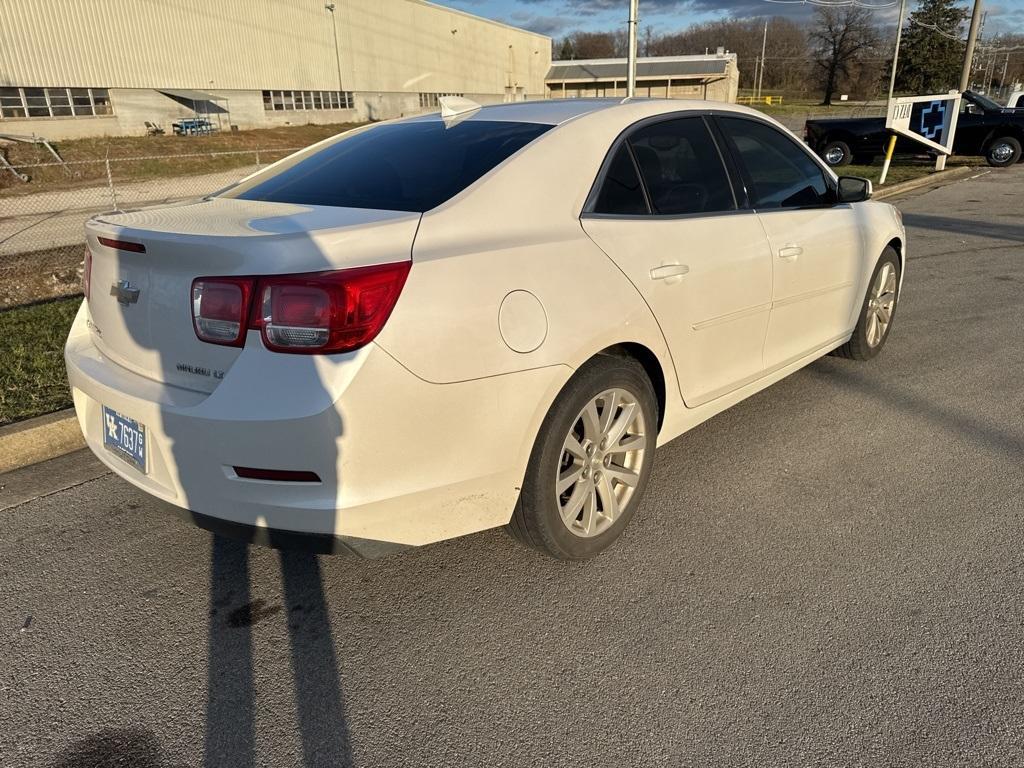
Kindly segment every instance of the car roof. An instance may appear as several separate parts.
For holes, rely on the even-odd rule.
[[[604,113],[610,117],[625,117],[624,113],[642,112],[646,115],[693,110],[705,111],[710,109],[760,114],[749,108],[727,103],[692,99],[637,98],[557,98],[553,99],[489,105],[483,105],[480,109],[465,116],[461,120],[516,122],[557,125],[582,116]],[[439,112],[413,117],[411,121],[419,122],[439,119]]]

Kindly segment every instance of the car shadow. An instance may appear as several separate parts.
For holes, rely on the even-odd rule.
[[[1024,224],[1008,224],[996,223],[967,218],[959,218],[904,212],[903,219],[905,226],[935,231],[954,232],[958,234],[1005,240],[1024,243]]]
[[[279,553],[284,606],[271,606],[252,598],[250,586],[251,543],[211,534],[209,580],[206,707],[203,765],[207,767],[250,766],[267,762],[257,752],[253,626],[264,621],[285,622],[288,631],[294,702],[304,765],[349,766],[353,761],[344,700],[318,555],[309,552],[283,551]],[[323,489],[339,489],[339,444],[344,425],[322,371],[312,355],[287,355],[290,371],[304,370],[304,403],[324,404],[324,410],[312,416],[313,426],[303,432],[307,455],[316,456]],[[203,419],[173,418],[164,412],[161,424],[146,425],[163,434],[171,465],[176,469],[194,466],[197,440],[216,442],[215,427],[203,436]],[[314,272],[335,268],[311,237],[297,233],[283,251],[281,272]],[[173,359],[151,341],[149,327],[130,318],[133,307],[124,307],[120,315],[135,344],[158,353],[164,381],[168,381],[184,361]],[[261,456],[280,437],[272,430],[253,426],[246,456]],[[188,470],[177,473],[184,506],[193,498],[202,498],[199,481]],[[116,279],[133,279],[141,265],[118,250],[114,255]],[[323,501],[330,510],[315,510],[326,529],[335,530],[337,496]],[[221,266],[214,255],[206,274],[231,274],[231,266]],[[108,286],[94,286],[93,301],[116,301],[107,295]],[[276,467],[281,451],[265,453],[278,456],[257,468],[307,469],[303,467]],[[224,452],[216,457],[229,466],[236,459]],[[190,305],[186,289],[181,297],[182,309]],[[249,331],[248,345],[262,343]],[[281,490],[267,482],[268,494]],[[259,218],[248,223],[259,230]],[[216,515],[215,509],[195,510]],[[307,510],[295,510],[295,514],[313,514]],[[185,323],[182,332],[194,332]]]

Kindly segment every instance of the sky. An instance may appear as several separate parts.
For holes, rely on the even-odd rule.
[[[557,38],[574,30],[603,31],[625,26],[628,10],[628,0],[435,0],[440,3]],[[797,20],[810,18],[814,6],[798,2],[782,3],[765,0],[639,0],[640,26],[650,25],[654,32],[667,32],[684,28],[694,23],[729,17],[746,18],[770,15],[785,15]],[[999,0],[984,4],[989,16],[986,33],[1024,33],[1024,0]],[[894,0],[862,0],[866,3],[892,6],[877,11],[880,20],[895,23],[896,9]],[[911,11],[917,4],[910,0],[908,6]]]

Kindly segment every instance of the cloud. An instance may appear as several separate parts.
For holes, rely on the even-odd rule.
[[[574,20],[558,15],[533,14],[522,11],[516,11],[504,22],[514,26],[524,28],[537,33],[551,37],[556,37],[567,32],[569,28],[573,26]]]

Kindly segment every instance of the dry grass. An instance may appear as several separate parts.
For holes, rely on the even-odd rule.
[[[158,136],[98,137],[58,142],[53,144],[66,162],[93,161],[86,164],[69,166],[70,174],[60,166],[23,169],[30,177],[30,182],[22,183],[7,171],[0,173],[0,196],[17,195],[94,185],[107,181],[104,160],[110,157],[112,174],[118,182],[217,172],[254,164],[254,155],[207,155],[203,157],[180,157],[190,154],[237,151],[260,152],[260,160],[265,163],[278,159],[289,149],[301,148],[349,129],[358,124],[340,124],[279,127],[235,132],[228,131],[204,136]],[[10,143],[1,149],[15,167],[55,161],[44,148],[37,145]],[[125,162],[119,158],[157,156],[161,159]]]

